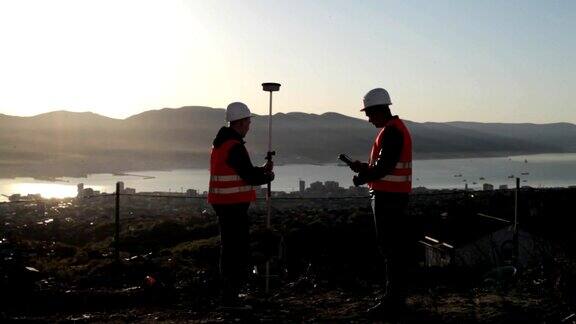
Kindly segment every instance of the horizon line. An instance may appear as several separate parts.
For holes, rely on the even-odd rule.
[[[220,108],[198,105],[192,105],[190,106],[183,106],[176,108],[170,107],[166,107],[155,109],[145,110],[135,114],[122,118],[112,117],[91,111],[74,111],[63,109],[54,110],[41,113],[34,115],[11,115],[0,113],[0,117],[4,116],[8,117],[23,118],[33,118],[45,115],[56,113],[85,114],[91,114],[110,119],[122,121],[148,112],[167,110],[177,110],[189,108],[205,108],[215,110],[225,110],[225,108]],[[576,126],[576,122],[561,121],[540,123],[534,122],[507,122],[485,121],[469,121],[463,120],[441,121],[415,121],[407,119],[402,119],[407,121],[421,124],[428,123],[459,123],[457,122],[468,123],[495,124],[529,124],[540,125],[563,124],[568,124]],[[333,111],[324,112],[319,114],[299,111],[291,111],[289,112],[278,112],[272,115],[274,116],[280,114],[287,114],[296,113],[308,115],[321,116],[327,114],[335,114],[359,120],[365,120],[365,119],[352,116]],[[252,116],[266,117],[269,115],[263,115],[252,113]]]

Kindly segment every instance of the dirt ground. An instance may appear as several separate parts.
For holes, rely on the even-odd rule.
[[[65,306],[58,312],[46,311],[33,315],[27,312],[8,314],[4,313],[0,319],[19,322],[53,322],[94,323],[102,322],[125,323],[221,323],[240,322],[245,323],[266,322],[270,323],[285,322],[340,322],[359,323],[370,322],[393,323],[573,323],[576,318],[567,307],[557,305],[547,298],[518,288],[504,290],[492,288],[474,289],[467,291],[457,291],[446,288],[438,288],[411,294],[407,301],[407,309],[396,319],[391,318],[386,314],[371,317],[364,311],[373,304],[377,293],[364,295],[337,288],[303,287],[296,285],[290,285],[276,291],[268,297],[249,297],[246,302],[252,306],[252,310],[222,310],[218,305],[216,298],[204,298],[182,294],[175,298],[165,295],[159,299],[141,298],[150,293],[138,288],[109,293],[99,297],[109,301],[101,303],[102,309],[96,306],[81,311],[77,310],[68,312]],[[87,298],[81,294],[72,298]]]

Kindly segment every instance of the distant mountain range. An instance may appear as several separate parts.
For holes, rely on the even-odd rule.
[[[211,143],[219,127],[224,126],[224,109],[194,106],[149,111],[121,120],[90,113],[78,113],[59,111],[28,117],[0,115],[0,177],[27,176],[80,176],[93,173],[184,168],[207,168]],[[405,121],[413,136],[415,159],[501,156],[523,154],[576,152],[576,125],[568,123],[538,124],[475,123],[471,122],[421,123]],[[377,130],[365,120],[350,117],[335,113],[312,114],[296,113],[275,113],[273,120],[273,146],[277,153],[276,163],[335,163],[338,153],[346,153],[356,159],[366,159]],[[255,116],[252,121],[251,130],[246,139],[255,164],[261,164],[267,148],[267,116]]]

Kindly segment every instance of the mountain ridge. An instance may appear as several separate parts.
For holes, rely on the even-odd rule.
[[[211,143],[219,127],[224,126],[224,109],[201,106],[186,106],[179,108],[165,108],[143,112],[123,119],[116,119],[89,112],[70,112],[61,110],[29,117],[19,117],[0,114],[0,177],[23,176],[41,176],[84,175],[89,173],[186,168],[207,168]],[[569,123],[536,124],[530,123],[488,123],[453,121],[444,123],[434,122],[420,123],[406,120],[406,124],[412,133],[415,159],[500,156],[524,154],[576,152],[576,125]],[[294,163],[334,163],[338,154],[346,153],[354,158],[364,160],[378,131],[365,120],[331,112],[317,114],[300,112],[274,113],[273,126],[273,147],[277,152],[276,161],[281,164]],[[267,149],[268,115],[254,115],[250,132],[246,139],[254,164],[261,163]]]

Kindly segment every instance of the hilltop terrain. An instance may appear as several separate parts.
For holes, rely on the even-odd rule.
[[[257,269],[251,277],[249,293],[253,311],[241,313],[219,309],[218,266],[219,238],[216,218],[204,199],[193,200],[143,197],[121,197],[121,262],[115,264],[113,256],[113,196],[80,200],[72,199],[25,203],[0,204],[0,265],[0,321],[71,322],[196,322],[207,323],[268,321],[273,322],[372,322],[365,312],[382,290],[382,259],[376,248],[369,202],[365,197],[337,200],[274,201],[273,232],[265,229],[265,201],[256,202],[251,211],[251,262]],[[472,266],[453,264],[442,267],[421,266],[412,276],[405,323],[557,323],[574,314],[576,264],[573,225],[569,207],[574,199],[575,189],[524,189],[519,194],[519,212],[522,230],[532,234],[521,241],[522,245],[537,239],[541,252],[533,262],[519,265],[516,272],[503,272],[504,246],[493,246],[499,256],[497,260]],[[492,233],[468,224],[479,212],[509,221],[513,216],[514,192],[507,190],[482,192],[442,191],[412,195],[409,211],[410,216],[422,223],[426,236],[443,229],[448,233],[460,233],[460,239],[475,242],[473,238]],[[272,261],[271,295],[264,295],[263,264],[268,256]],[[418,258],[424,260],[425,254],[423,249]],[[475,245],[483,253],[490,251]],[[457,247],[457,241],[447,241]]]

